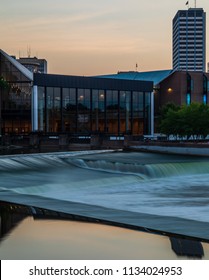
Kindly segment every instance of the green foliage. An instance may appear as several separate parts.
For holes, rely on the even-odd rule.
[[[160,111],[160,114],[162,118],[164,118],[169,110],[170,109],[174,111],[178,111],[180,108],[180,106],[178,106],[173,103],[168,103],[162,107]]]
[[[7,80],[6,82],[2,76],[0,78],[0,88],[4,89],[8,89],[9,87],[9,83],[8,85]]]
[[[174,135],[180,137],[187,137],[188,140],[192,135],[193,139],[200,138],[205,138],[209,133],[209,106],[204,104],[197,103],[193,103],[188,106],[184,105],[180,107],[169,104],[162,109],[161,113],[160,132],[166,134],[167,136]]]

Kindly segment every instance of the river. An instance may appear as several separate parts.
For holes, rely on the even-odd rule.
[[[8,201],[9,193],[16,203],[24,203],[24,196],[37,198],[46,198],[45,208],[48,208],[47,199],[53,199],[60,202],[74,202],[116,210],[126,211],[136,213],[157,215],[163,217],[183,218],[188,220],[209,223],[209,158],[193,156],[170,155],[153,153],[129,152],[110,152],[91,151],[87,152],[77,152],[46,154],[2,156],[0,159],[0,201],[6,192]],[[169,228],[163,229],[169,231]]]

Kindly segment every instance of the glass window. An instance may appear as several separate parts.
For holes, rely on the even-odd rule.
[[[45,129],[45,88],[43,87],[38,87],[38,127],[39,131],[44,131]]]
[[[118,91],[114,90],[107,90],[106,93],[106,103],[107,127],[106,129],[108,133],[113,134],[118,134],[119,132],[119,122],[118,124],[119,112],[118,95]]]
[[[133,110],[133,134],[138,134],[143,135],[144,133],[144,113],[145,115],[144,109],[144,105],[145,101],[144,98],[144,93],[142,92],[135,92],[134,90],[133,95],[133,102],[132,106]]]
[[[105,95],[105,91],[103,90],[93,90],[92,93],[92,109],[98,109],[102,111],[104,111]]]
[[[69,94],[70,90],[69,88],[63,88],[62,91],[62,106],[65,108],[70,102],[70,92]]]
[[[49,132],[57,132],[61,131],[61,89],[59,88],[47,87],[46,94],[46,102],[47,106],[46,111],[46,131]]]
[[[188,73],[187,75],[187,92],[190,93],[191,93],[193,85],[193,83],[190,75]]]
[[[60,110],[61,104],[61,103],[60,88],[54,88],[54,98],[53,96],[54,100],[54,108]]]
[[[105,90],[101,90],[101,89],[99,90],[92,90],[92,130],[95,132],[105,132],[106,128],[105,111],[105,104],[106,94]]]
[[[53,88],[47,87],[47,109],[52,109],[53,107]]]
[[[133,111],[143,111],[144,101],[144,96],[143,92],[133,92]]]
[[[120,133],[130,133],[131,129],[131,92],[129,91],[120,91]]]
[[[76,133],[77,131],[77,106],[76,89],[74,88],[63,88],[62,91],[62,104],[63,108],[62,111],[63,117],[62,130],[64,130],[66,132]]]
[[[91,110],[90,112],[91,106],[91,100],[90,95],[91,93],[89,89],[78,89],[78,94],[77,98],[78,106],[78,132],[83,133],[90,133],[91,131]]]
[[[130,91],[120,91],[120,106],[121,110],[122,108],[126,109],[130,109],[130,105],[131,95]]]
[[[1,87],[1,116],[2,122],[0,125],[0,134],[15,133],[28,133],[31,129],[31,91],[32,93],[31,81],[28,77],[24,76],[4,55],[0,54],[0,75],[1,81],[4,85],[4,87]]]
[[[203,104],[205,104],[206,106],[207,102],[207,94],[204,94],[203,97]]]
[[[189,93],[187,93],[186,98],[186,104],[189,105],[191,104],[191,94]]]
[[[78,108],[79,108],[83,110],[87,110],[91,108],[90,97],[90,90],[88,89],[78,89]]]
[[[146,134],[150,134],[151,132],[151,96],[150,92],[145,92],[145,106],[144,110],[145,108],[144,119],[144,133]]]
[[[98,109],[99,107],[99,103],[98,90],[93,90],[92,93],[92,108],[94,109]]]
[[[208,81],[206,76],[204,74],[203,77],[203,94],[207,94],[207,89]]]

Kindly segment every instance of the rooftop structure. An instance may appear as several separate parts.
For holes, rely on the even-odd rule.
[[[109,74],[100,76],[98,77],[106,78],[119,79],[132,80],[149,81],[153,81],[154,87],[157,87],[159,83],[172,74],[173,71],[171,70],[158,70],[156,71],[139,72],[135,71],[119,72],[116,74]]]
[[[33,73],[47,73],[47,61],[44,59],[40,59],[36,57],[22,57],[16,60],[23,65]]]

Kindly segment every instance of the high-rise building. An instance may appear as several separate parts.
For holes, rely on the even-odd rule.
[[[20,58],[16,60],[23,65],[29,70],[32,72],[37,73],[47,73],[47,61],[44,59],[40,59],[36,57],[20,57]]]
[[[206,62],[206,14],[202,8],[190,8],[187,10],[179,10],[176,14],[173,20],[173,69],[176,70],[197,71],[201,71],[205,72]]]

